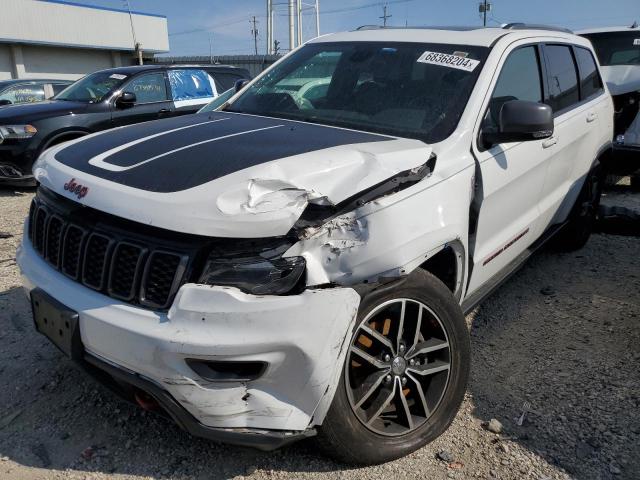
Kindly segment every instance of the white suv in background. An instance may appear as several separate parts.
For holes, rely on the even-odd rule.
[[[39,184],[17,258],[33,305],[36,328],[73,359],[141,406],[163,411],[192,434],[268,450],[315,434],[326,451],[344,462],[366,464],[383,462],[412,452],[443,433],[455,416],[464,395],[470,364],[469,334],[463,317],[553,234],[562,248],[580,248],[589,238],[600,196],[600,159],[611,149],[613,106],[589,41],[564,31],[513,24],[507,28],[463,29],[365,29],[320,37],[293,51],[231,98],[222,109],[157,121],[96,134],[46,150],[33,169]]]

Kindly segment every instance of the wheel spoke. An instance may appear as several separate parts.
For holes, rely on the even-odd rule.
[[[402,337],[404,329],[404,324],[406,308],[406,300],[402,300],[401,306],[400,319],[397,334],[397,340],[396,351],[399,352],[400,350],[400,345],[402,341]]]
[[[422,306],[420,304],[420,306],[416,323],[417,323],[415,331],[413,343],[412,343],[411,347],[412,351],[414,349],[418,343],[420,335],[423,311],[424,310]]]
[[[391,341],[386,337],[376,330],[371,328],[366,325],[361,325],[361,329],[371,337],[381,343],[386,347],[391,350],[391,351],[395,356],[395,349]]]
[[[389,372],[390,371],[383,371],[375,372],[367,377],[364,381],[354,392],[354,397],[359,399],[355,405],[355,408],[360,408],[365,401],[377,390],[384,380],[384,379]]]
[[[365,352],[356,346],[352,346],[350,350],[354,354],[366,361],[370,364],[379,369],[386,369],[387,365],[383,361],[376,358]]]
[[[368,416],[366,423],[370,425],[372,423],[376,420],[389,405],[393,399],[396,391],[396,386],[397,382],[394,382],[391,391],[385,388],[383,388],[378,396],[374,401],[369,409],[374,412],[369,418]],[[389,392],[386,395],[385,392]]]
[[[436,361],[425,364],[420,365],[416,365],[408,367],[407,370],[418,375],[425,376],[430,375],[444,371],[449,370],[450,366],[449,363],[440,360],[436,360]]]
[[[419,381],[408,372],[407,371],[407,376],[413,383],[416,389],[422,405],[423,410],[425,414],[425,418],[428,418],[430,415],[430,410],[427,404],[426,398],[423,391],[422,386]]]
[[[412,430],[414,427],[412,414],[411,413],[405,396],[403,390],[401,383],[400,378],[397,378],[398,388],[398,395],[399,393],[401,403],[403,407],[409,430]]]
[[[411,358],[449,347],[449,345],[447,341],[435,338],[431,338],[428,340],[423,342],[417,343],[407,355],[407,358],[411,359]]]

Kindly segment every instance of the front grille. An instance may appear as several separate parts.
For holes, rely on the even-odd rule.
[[[154,237],[149,237],[132,232],[129,239],[128,231],[119,229],[110,229],[107,223],[94,222],[86,216],[70,213],[64,209],[57,210],[55,206],[37,196],[32,203],[29,215],[29,237],[36,251],[55,268],[70,278],[116,299],[157,309],[164,309],[169,306],[177,290],[186,279],[190,255],[194,252],[168,249]]]

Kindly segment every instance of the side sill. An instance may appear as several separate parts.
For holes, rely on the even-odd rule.
[[[468,314],[485,299],[489,296],[522,267],[528,258],[538,250],[566,224],[562,223],[550,227],[530,246],[517,257],[507,265],[497,274],[480,287],[476,292],[465,298],[461,305],[464,315]]]

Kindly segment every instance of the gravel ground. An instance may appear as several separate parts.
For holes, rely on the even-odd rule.
[[[598,479],[640,479],[640,244],[634,219],[604,225],[583,250],[568,255],[544,251],[534,256],[522,270],[468,317],[472,335],[473,367],[466,399],[452,427],[438,440],[406,458],[380,466],[358,469],[346,468],[318,455],[312,442],[298,444],[271,454],[216,444],[188,436],[171,423],[122,402],[81,373],[43,337],[35,333],[31,325],[30,308],[20,285],[15,256],[32,191],[0,191],[0,386],[0,478],[8,480],[63,479],[110,479],[336,478],[363,479],[379,478]],[[605,204],[613,206],[618,202],[640,213],[638,195],[627,194],[621,186],[607,193]],[[490,432],[487,423],[496,418],[502,425],[501,433]]]

